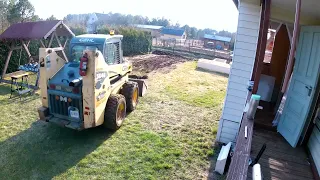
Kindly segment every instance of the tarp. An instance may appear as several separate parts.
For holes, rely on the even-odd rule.
[[[204,37],[204,39],[214,40],[218,41],[227,42],[231,42],[231,38],[230,37],[216,36],[218,35],[205,34]]]

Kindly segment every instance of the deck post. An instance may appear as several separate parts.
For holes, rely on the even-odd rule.
[[[54,31],[51,35],[50,40],[48,45],[48,49],[49,47],[50,49],[54,38],[54,34],[52,34],[56,32]]]
[[[286,90],[288,85],[291,74],[293,69],[294,63],[295,49],[296,51],[297,38],[299,31],[299,26],[301,7],[301,0],[297,0],[296,3],[296,10],[295,17],[294,28],[292,38],[291,45],[288,62],[285,74],[285,76],[281,92],[284,93],[285,93]]]
[[[266,47],[267,41],[267,37],[269,26],[270,16],[270,12],[271,0],[264,0],[262,3],[262,11],[260,25],[260,30],[259,34],[258,47],[260,49],[257,49],[256,58],[254,66],[254,72],[253,76],[254,76],[252,80],[254,80],[254,84],[252,92],[254,94],[257,92],[261,74]]]

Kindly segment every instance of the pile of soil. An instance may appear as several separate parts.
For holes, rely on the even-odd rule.
[[[181,63],[188,61],[188,60],[182,57],[173,55],[162,55],[152,54],[148,54],[146,55],[142,55],[130,57],[126,58],[126,59],[131,61],[133,65],[133,70],[134,72],[138,72],[149,73],[153,71],[167,72],[173,69],[174,69],[176,64]]]

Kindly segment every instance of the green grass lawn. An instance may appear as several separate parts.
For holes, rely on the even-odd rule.
[[[79,132],[43,122],[37,121],[37,109],[41,104],[38,95],[24,97],[22,102],[15,98],[9,100],[9,86],[0,84],[0,179],[117,179],[197,179],[218,178],[212,171],[217,148],[214,143],[227,82],[227,77],[196,70],[196,62],[187,62],[178,65],[176,69],[164,74],[159,72],[149,74],[149,85],[148,94],[141,99],[137,109],[129,115],[123,125],[117,132],[113,133],[102,128],[95,128]]]

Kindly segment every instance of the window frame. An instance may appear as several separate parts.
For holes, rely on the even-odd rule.
[[[105,45],[103,51],[104,51],[103,54],[105,61],[108,65],[115,65],[120,64],[122,63],[121,52],[120,53],[122,43],[121,42],[120,40],[116,39],[110,39],[104,43],[106,44]],[[113,45],[112,47],[113,55],[110,56],[109,50],[107,49],[111,46],[109,45]],[[113,56],[113,59],[111,64],[108,59]]]
[[[80,63],[80,59],[82,56],[78,59],[73,57],[74,56],[76,56],[72,54],[74,53],[73,52],[74,48],[79,47],[85,47],[83,51],[82,49],[82,52],[87,48],[89,47],[94,48],[98,50],[99,50],[99,46],[94,44],[92,45],[78,44],[73,45],[70,49],[70,53],[71,51],[69,58],[70,56],[69,62],[71,62]]]

